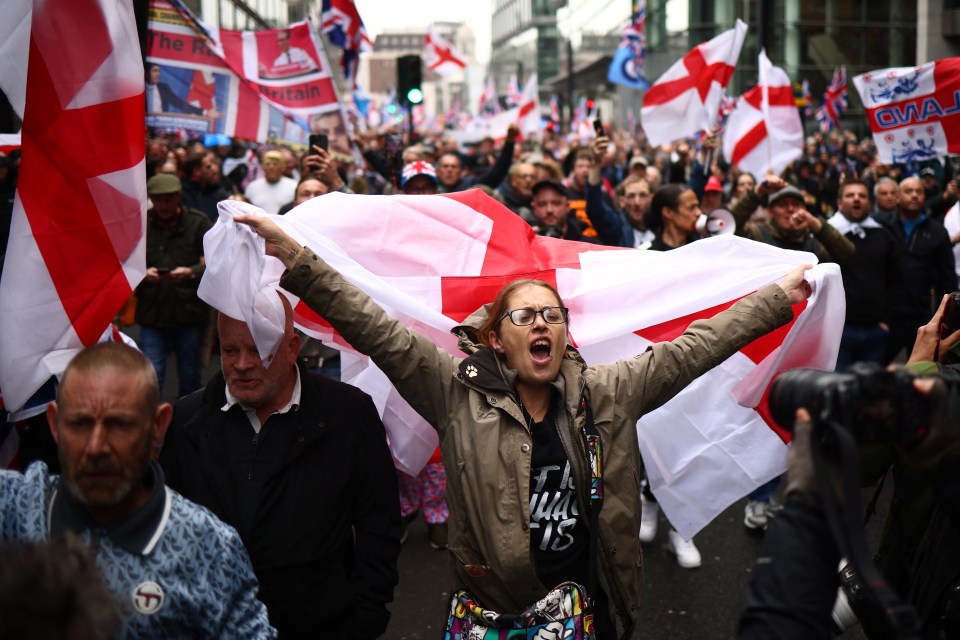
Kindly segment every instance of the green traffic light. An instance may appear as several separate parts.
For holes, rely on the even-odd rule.
[[[423,99],[423,93],[421,89],[415,87],[410,89],[407,94],[407,99],[410,104],[420,104]]]

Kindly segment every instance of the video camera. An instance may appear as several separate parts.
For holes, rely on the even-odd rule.
[[[842,595],[834,609],[835,630],[839,632],[856,614],[869,638],[916,638],[919,623],[916,611],[880,576],[871,559],[864,536],[858,471],[860,450],[868,445],[886,444],[908,451],[923,443],[934,421],[930,398],[916,391],[913,384],[916,376],[902,369],[889,371],[874,363],[856,363],[842,373],[800,369],[784,372],[773,382],[769,398],[770,413],[779,425],[792,432],[797,408],[809,410],[814,427],[811,453],[824,515],[837,548],[850,562],[840,574]],[[958,384],[941,375],[953,394]]]
[[[806,369],[791,370],[782,374],[775,380],[771,389],[769,406],[774,420],[785,429],[792,431],[796,409],[804,406],[815,420],[830,420],[840,424],[851,431],[858,445],[891,444],[908,448],[920,444],[929,427],[931,418],[928,401],[913,388],[914,375],[904,370],[887,371],[877,364],[861,362],[853,365],[844,373],[837,373]]]

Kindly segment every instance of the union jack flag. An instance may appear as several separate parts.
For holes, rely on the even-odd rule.
[[[643,72],[646,53],[645,24],[645,0],[638,0],[635,4],[631,18],[626,24],[623,31],[621,40],[611,62],[608,72],[608,81],[638,89],[645,89],[649,87]]]
[[[820,124],[821,131],[825,132],[840,128],[840,117],[848,106],[847,99],[847,88],[845,67],[840,66],[835,71],[832,79],[825,92],[822,104],[816,111],[817,118]]]
[[[421,160],[417,160],[404,166],[402,170],[402,184],[405,184],[409,180],[418,175],[425,175],[431,177],[436,181],[436,171],[433,165]]]
[[[345,77],[349,79],[355,88],[359,53],[372,50],[373,46],[364,26],[353,0],[323,0],[321,18],[321,32],[327,35],[333,44],[343,49],[340,64]]]
[[[634,11],[630,22],[625,27],[622,37],[621,46],[629,44],[633,50],[634,58],[634,65],[637,70],[642,69],[645,60],[646,50],[645,27],[645,0],[639,0],[634,6]]]
[[[729,96],[725,91],[720,97],[720,102],[718,106],[718,113],[716,131],[716,135],[722,135],[728,118],[736,106],[737,102],[737,98]],[[701,130],[696,137],[696,148],[700,151],[704,139],[710,132],[706,130]]]

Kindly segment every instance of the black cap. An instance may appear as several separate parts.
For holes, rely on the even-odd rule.
[[[929,176],[935,177],[936,173],[934,169],[930,167],[926,167],[920,171],[920,177]]]
[[[567,189],[560,181],[548,179],[546,180],[542,180],[533,185],[531,193],[534,195],[542,189],[550,187],[554,189],[567,198]]]

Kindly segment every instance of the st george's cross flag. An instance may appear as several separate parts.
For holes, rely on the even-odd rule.
[[[107,0],[10,0],[3,9],[19,16],[32,5],[32,19],[20,26],[30,31],[20,60],[4,57],[0,74],[5,83],[18,76],[25,79],[21,165],[0,292],[0,387],[7,410],[16,411],[48,380],[62,372],[70,358],[83,346],[96,343],[145,273],[144,229],[146,220],[144,110],[144,75],[132,3]],[[7,65],[25,68],[26,74],[8,73]]]
[[[426,33],[423,58],[426,69],[445,77],[467,68],[467,62],[452,44],[438,34],[434,26],[430,25]]]
[[[535,137],[540,133],[541,123],[539,95],[537,75],[534,71],[528,78],[520,94],[517,107],[517,124],[523,137]]]
[[[885,163],[913,164],[947,155],[960,154],[960,56],[938,60],[915,67],[888,68],[856,76],[853,81],[861,97],[876,145],[879,161]]]
[[[729,83],[747,32],[747,25],[738,19],[735,28],[724,32],[707,42],[695,47],[666,71],[644,95],[641,111],[641,123],[651,145],[658,146],[683,138],[690,138],[704,130],[710,130],[716,126],[720,97]]]
[[[503,285],[518,277],[536,277],[555,285],[570,310],[570,338],[590,364],[607,363],[641,354],[651,343],[678,337],[692,320],[714,316],[738,299],[781,277],[800,264],[817,262],[814,255],[787,251],[730,235],[706,239],[670,252],[612,249],[536,236],[524,221],[479,190],[434,196],[358,196],[332,193],[299,206],[285,216],[272,218],[287,232],[314,251],[394,316],[452,354],[459,354],[451,328],[492,299]],[[762,397],[775,373],[787,367],[808,366],[833,369],[844,315],[844,298],[837,265],[821,265],[808,272],[815,294],[796,308],[797,319],[740,351],[662,408],[640,420],[640,443],[657,496],[674,525],[687,537],[748,492],[784,470],[786,435],[768,425]],[[263,359],[274,352],[282,337],[282,309],[275,293],[283,264],[265,255],[263,243],[248,227],[231,222],[234,214],[259,211],[250,204],[223,201],[218,222],[204,239],[207,265],[199,295],[217,309],[248,322]],[[365,357],[350,353],[342,338],[310,310],[294,299],[297,326],[341,349],[342,378],[369,392],[382,413],[398,467],[415,475],[437,446],[436,433],[400,398],[384,375]]]
[[[793,160],[803,154],[803,128],[789,77],[781,68],[772,65],[762,49],[759,55],[759,83],[739,98],[727,121],[723,137],[723,153],[728,162],[735,164],[742,170],[760,178],[771,172],[779,175]]]

